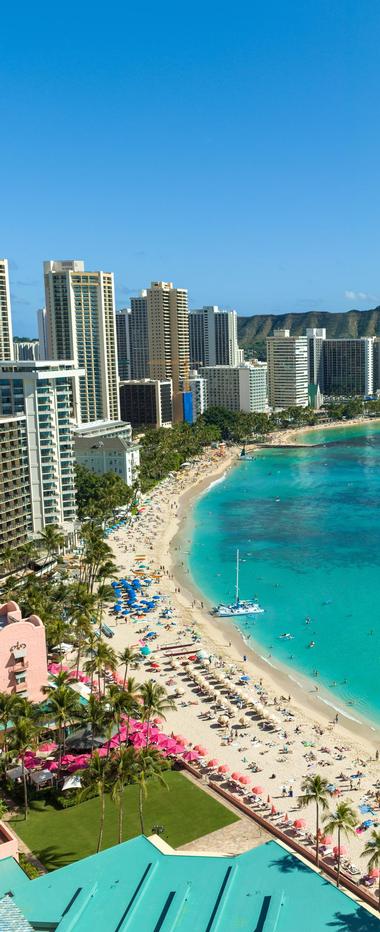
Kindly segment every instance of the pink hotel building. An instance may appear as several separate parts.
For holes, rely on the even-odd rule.
[[[34,702],[40,701],[43,697],[42,688],[48,682],[47,658],[45,628],[40,618],[33,614],[23,620],[19,606],[12,600],[0,606],[0,692],[17,694]]]

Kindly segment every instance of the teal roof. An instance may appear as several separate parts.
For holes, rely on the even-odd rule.
[[[11,896],[22,916],[36,928],[55,928],[62,932],[173,932],[274,932],[320,932],[325,929],[330,931],[380,932],[380,921],[273,841],[236,857],[217,857],[163,854],[145,837],[141,836],[31,881],[11,858],[0,861],[0,906],[4,896]]]

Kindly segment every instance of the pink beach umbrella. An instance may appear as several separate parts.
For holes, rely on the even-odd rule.
[[[44,765],[44,769],[46,769],[50,771],[50,772],[54,772],[58,770],[58,762],[54,761],[47,761]]]
[[[380,877],[380,869],[375,867],[371,869],[369,873],[369,877],[374,878],[376,879]]]
[[[340,856],[347,854],[347,850],[346,846],[340,845],[342,846],[334,846],[333,849],[334,856],[337,858]]]
[[[277,814],[278,810],[276,809],[275,805],[272,804],[271,809],[271,815],[273,815]]]
[[[238,772],[234,771],[231,775],[231,779],[236,782],[239,782],[242,775]]]
[[[46,742],[42,744],[38,747],[38,752],[47,753],[52,753],[57,750],[58,746],[55,742]]]
[[[173,739],[169,737],[167,737],[162,746],[167,751],[172,752],[176,749],[178,745],[176,741]]]
[[[320,839],[320,843],[327,846],[332,844],[333,838],[331,835],[322,835],[322,836]]]
[[[251,780],[248,776],[244,775],[242,775],[239,780],[239,782],[243,785],[248,785],[251,781]]]
[[[301,818],[299,818],[295,820],[293,824],[296,829],[300,829],[304,828],[306,824],[305,819]]]
[[[188,762],[193,762],[199,760],[199,755],[195,750],[191,750],[186,752],[183,754],[183,759]]]
[[[205,757],[207,754],[207,749],[205,748],[201,745],[198,745],[194,747],[194,750],[197,751],[198,755],[201,757]]]
[[[210,760],[209,760],[207,764],[207,767],[211,769],[213,769],[217,767],[219,763],[220,762],[216,759],[214,758]]]
[[[218,773],[222,774],[226,774],[229,773],[230,768],[225,764],[223,764],[218,767]]]
[[[256,795],[262,795],[262,794],[264,791],[263,787],[259,785],[257,785],[252,788],[252,792]]]

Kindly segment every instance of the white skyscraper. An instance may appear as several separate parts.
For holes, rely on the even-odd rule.
[[[74,377],[73,388],[74,416],[79,421],[87,422],[95,420],[116,420],[120,419],[114,287],[113,273],[98,271],[85,271],[83,262],[78,260],[44,262],[44,266],[49,359],[73,359],[76,365],[84,370],[84,377]]]
[[[236,366],[242,361],[237,339],[237,315],[235,310],[222,310],[217,306],[205,306],[201,309],[189,311],[190,362],[192,367],[197,368],[201,366],[229,365]]]
[[[11,313],[11,308],[8,265],[8,259],[0,259],[0,359],[11,359],[13,354],[13,339]]]
[[[71,379],[79,375],[71,361],[20,361],[0,362],[0,419],[25,415],[26,443],[30,491],[29,511],[30,529],[36,536],[47,524],[56,524],[62,527],[67,537],[73,537],[76,516],[73,435],[73,427],[70,419],[71,403]]]
[[[291,406],[301,406],[306,407],[308,403],[308,386],[309,382],[308,369],[308,338],[304,336],[290,336],[290,330],[276,330],[273,336],[267,338],[268,393],[269,407],[281,409]]]

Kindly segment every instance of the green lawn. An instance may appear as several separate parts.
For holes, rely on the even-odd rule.
[[[26,822],[22,817],[12,822],[15,831],[37,856],[49,871],[94,853],[96,849],[99,820],[99,800],[94,798],[69,809],[57,810],[40,800],[33,804]],[[168,771],[165,776],[169,791],[154,781],[148,785],[148,796],[144,804],[145,833],[149,835],[154,825],[164,826],[163,838],[175,848],[234,822],[238,819],[232,812],[176,771]],[[140,833],[138,814],[138,791],[135,785],[126,788],[124,814],[124,841]],[[110,847],[118,842],[117,808],[107,796],[103,848]]]

